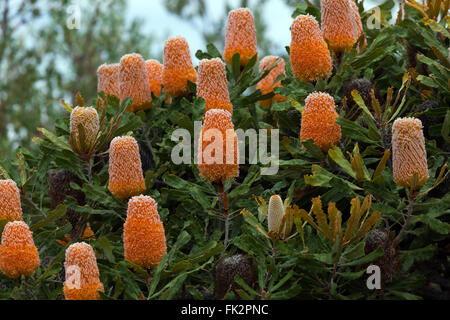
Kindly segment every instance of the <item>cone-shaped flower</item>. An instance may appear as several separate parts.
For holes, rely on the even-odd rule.
[[[318,92],[313,92],[305,99],[305,106],[302,113],[300,137],[302,142],[309,139],[313,139],[314,143],[326,153],[333,145],[339,144],[341,137],[341,126],[335,122],[338,117],[335,104],[333,97],[326,93]]]
[[[189,93],[188,80],[195,83],[197,79],[197,73],[193,66],[188,43],[185,38],[179,36],[169,38],[165,43],[164,50],[163,81],[164,90],[169,96],[176,97],[187,95]]]
[[[80,242],[70,245],[66,250],[64,268],[65,266],[65,272],[64,293],[66,300],[96,300],[100,299],[100,293],[96,290],[104,291],[103,285],[100,281],[96,257],[93,248],[88,244],[84,242]]]
[[[0,247],[0,269],[7,277],[15,279],[23,275],[26,276],[31,276],[40,265],[40,261],[37,248],[36,247],[33,240],[32,233],[26,223],[22,221],[13,221],[6,224],[2,234],[2,239]]]
[[[418,179],[415,187],[420,187],[427,181],[429,177],[427,161],[427,156],[425,146],[425,142],[422,128],[422,123],[419,119],[413,118],[398,118],[394,123],[392,129],[393,168],[394,179],[397,184],[403,187],[407,188],[411,187],[413,177],[417,172]]]
[[[160,98],[162,79],[163,69],[163,65],[158,61],[153,59],[148,59],[150,60],[145,61],[145,63],[149,79],[149,84],[151,92],[156,96]]]
[[[98,85],[97,86],[97,92],[103,92],[108,95],[113,95],[119,98],[119,63],[113,64],[102,64],[97,70]]]
[[[322,0],[321,3],[322,28],[325,39],[328,41],[330,49],[335,52],[342,52],[351,50],[357,40],[357,29],[354,17],[354,13],[351,7],[350,0]]]
[[[281,87],[281,80],[274,82],[280,75],[285,74],[285,63],[283,59],[279,57],[273,56],[265,56],[260,62],[259,69],[261,73],[275,65],[268,75],[259,81],[256,88],[261,90],[262,94],[268,94],[272,92],[275,87]],[[286,101],[286,97],[277,94],[273,97],[265,100],[259,101],[260,105],[265,109],[269,109],[273,101],[280,101],[278,102]]]
[[[256,31],[254,17],[251,11],[247,8],[238,8],[240,9],[233,10],[229,12],[226,31],[224,58],[230,66],[232,63],[232,58],[234,54],[239,53],[240,55],[240,65],[243,67],[248,64],[251,58],[257,54],[257,48]]]
[[[199,139],[198,148],[198,168],[202,177],[211,182],[216,182],[229,180],[239,176],[239,169],[238,158],[239,160],[237,137],[235,132],[231,114],[227,110],[212,109],[205,112],[202,128]]]
[[[136,140],[133,137],[127,136],[117,137],[112,140],[110,145],[109,164],[109,183],[108,188],[112,194],[121,199],[125,199],[143,192],[146,188],[141,165],[141,161],[139,151],[139,147]]]
[[[321,79],[328,78],[331,74],[332,69],[331,56],[321,30],[317,21],[312,15],[299,15],[294,21],[291,28],[291,34],[290,57],[291,64],[294,75],[299,80],[307,82],[314,81]]]
[[[355,24],[356,28],[357,36],[357,40],[359,39],[363,31],[363,27],[358,7],[357,7],[356,3],[351,0],[349,2],[352,10]],[[368,39],[364,38],[364,42],[362,44],[359,49],[360,49],[364,48],[367,44],[367,40]]]
[[[268,224],[269,232],[273,232],[278,234],[281,230],[281,225],[282,219],[284,215],[284,207],[283,202],[280,196],[278,195],[272,195],[269,201],[268,214]]]
[[[223,109],[233,113],[233,108],[230,99],[228,90],[225,65],[220,58],[216,58],[214,59],[204,59],[200,61],[198,70],[197,89],[197,96],[202,97],[205,101],[205,112],[211,109]]]
[[[22,220],[22,210],[20,200],[20,192],[14,180],[8,179],[6,180],[0,180],[0,220],[10,220],[8,221]]]
[[[120,61],[119,82],[119,93],[121,102],[129,97],[134,101],[127,109],[128,112],[136,112],[141,110],[145,110],[151,107],[151,103],[152,101],[150,88],[148,84],[149,82],[147,71],[144,60],[140,54],[134,53],[123,55]]]
[[[94,146],[100,126],[99,121],[98,114],[96,109],[91,107],[76,107],[71,111],[70,122],[70,140],[73,150],[78,153],[85,153],[90,151]],[[82,128],[83,133],[80,133],[80,125]]]
[[[140,195],[134,197],[129,200],[127,214],[127,218],[124,224],[124,251],[125,259],[140,266],[145,269],[154,268],[158,265],[164,255],[167,251],[165,233],[164,228],[159,216],[156,202],[152,197]]]

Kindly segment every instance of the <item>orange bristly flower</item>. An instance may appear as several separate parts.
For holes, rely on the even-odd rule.
[[[14,279],[18,278],[23,275],[26,276],[31,276],[40,265],[40,261],[37,248],[36,247],[33,240],[32,233],[26,223],[22,221],[15,221],[13,222],[8,222],[5,227],[2,234],[2,241],[0,247],[0,270],[8,277]]]
[[[355,2],[351,1],[349,1],[354,17],[355,24],[356,28],[357,36],[357,40],[360,38],[363,31],[363,27],[361,19],[359,12],[359,10]],[[364,36],[364,40],[363,42],[358,49],[359,50],[360,50],[367,46],[367,40]]]
[[[336,108],[333,97],[326,93],[318,92],[313,92],[306,98],[304,109],[302,113],[300,137],[302,142],[309,139],[313,139],[314,143],[322,150],[326,152],[334,145],[339,144],[341,137],[341,126],[335,122],[339,116],[335,110]]]
[[[228,90],[225,66],[221,59],[217,58],[214,59],[204,59],[200,61],[198,70],[197,89],[197,96],[203,98],[205,101],[205,112],[211,109],[223,109],[233,113],[233,107],[231,103]]]
[[[265,56],[260,62],[259,69],[261,73],[270,68],[276,63],[277,63],[275,67],[270,71],[268,75],[259,81],[257,85],[257,89],[260,89],[263,95],[271,93],[275,87],[281,87],[281,80],[274,82],[281,74],[285,75],[285,63],[283,59],[279,57],[273,56]],[[269,109],[271,105],[274,101],[282,102],[287,100],[287,98],[280,95],[276,94],[273,98],[259,101],[260,105],[265,109]]]
[[[22,210],[20,200],[20,192],[14,180],[6,179],[8,180],[0,180],[0,221],[5,219],[11,221],[22,220]]]
[[[232,63],[232,58],[234,54],[239,53],[240,55],[240,64],[242,68],[247,65],[251,58],[257,54],[257,48],[256,31],[254,17],[251,11],[247,8],[238,8],[240,9],[233,10],[229,12],[226,31],[224,58],[230,66]]]
[[[198,148],[198,168],[202,177],[211,182],[223,182],[234,178],[239,175],[239,169],[238,158],[239,160],[237,137],[235,132],[231,114],[228,111],[219,109],[211,109],[205,113],[204,120],[200,134]]]
[[[144,60],[140,54],[134,53],[123,55],[120,61],[119,82],[119,93],[121,102],[129,97],[134,101],[127,109],[128,112],[136,112],[141,110],[145,110],[151,107],[151,103],[152,101],[150,88],[148,84],[149,82],[147,71]]]
[[[321,30],[317,21],[312,15],[299,15],[294,21],[291,28],[290,60],[294,76],[298,79],[305,82],[309,82],[327,78],[331,75],[332,67],[331,56]]]
[[[109,164],[109,181],[108,188],[112,194],[121,199],[125,199],[141,193],[146,189],[141,163],[138,143],[133,137],[127,136],[122,137],[117,137],[112,140],[110,145]]]
[[[153,94],[158,97],[160,97],[161,92],[162,78],[163,70],[163,66],[159,61],[152,59],[148,59],[150,60],[145,61],[145,63],[149,79],[149,83],[150,89]]]
[[[164,90],[169,96],[176,97],[183,96],[189,94],[188,80],[194,83],[197,81],[197,73],[193,66],[189,46],[185,38],[179,36],[169,38],[165,43],[164,50],[163,81]]]
[[[427,157],[423,132],[423,128],[421,120],[414,118],[398,118],[394,123],[392,129],[393,168],[394,181],[400,186],[407,188],[411,187],[413,176],[418,173],[418,180],[415,187],[420,187],[427,181],[429,177],[427,161]]]
[[[107,95],[113,95],[119,98],[119,63],[113,64],[102,64],[97,70],[98,84],[97,88],[97,92],[103,92]]]
[[[80,242],[70,245],[66,250],[64,267],[65,269],[64,295],[67,300],[100,300],[100,294],[97,290],[104,292],[104,288],[99,278],[99,272],[97,264],[97,260],[93,249],[90,245],[84,242]]]
[[[322,29],[325,38],[328,42],[330,49],[335,52],[342,52],[351,50],[357,40],[357,29],[352,9],[350,4],[351,0],[322,0],[321,3]]]
[[[72,111],[70,117],[70,140],[73,150],[78,153],[82,153],[89,152],[93,148],[96,141],[100,126],[99,121],[98,114],[96,109],[91,107],[75,107]],[[84,140],[83,143],[80,139],[79,125],[84,129]]]
[[[145,269],[154,268],[159,264],[162,258],[167,252],[165,233],[164,228],[159,216],[157,208],[157,204],[154,199],[149,196],[140,195],[134,197],[129,200],[127,214],[127,218],[124,224],[124,253],[125,259],[140,266]]]

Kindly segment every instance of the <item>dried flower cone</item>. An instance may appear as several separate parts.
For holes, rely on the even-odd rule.
[[[335,104],[333,97],[326,93],[318,92],[313,92],[305,99],[305,106],[302,115],[300,137],[302,142],[309,139],[313,139],[314,143],[323,151],[326,152],[334,145],[339,144],[341,137],[341,127],[335,122],[338,117]]]
[[[119,63],[113,64],[102,64],[97,70],[98,85],[97,86],[97,92],[103,92],[107,95],[111,95],[119,97]]]
[[[134,138],[129,136],[115,137],[111,142],[109,158],[109,181],[108,188],[112,194],[121,199],[125,199],[142,193],[146,188],[142,170],[138,144]]]
[[[299,15],[294,21],[291,28],[290,60],[294,76],[298,79],[305,82],[309,82],[327,78],[331,75],[332,67],[331,56],[321,30],[317,21],[312,15]]]
[[[238,8],[240,9],[233,10],[229,12],[226,30],[226,34],[224,56],[226,62],[231,65],[232,63],[232,58],[236,53],[240,53],[240,63],[242,68],[247,65],[251,58],[257,54],[257,48],[256,31],[254,17],[251,11],[247,8]]]
[[[280,196],[278,195],[272,195],[269,201],[268,214],[268,224],[269,232],[272,232],[277,234],[281,232],[281,228],[282,226],[281,222],[285,212],[283,202]]]
[[[417,172],[418,176],[418,180],[415,187],[420,187],[427,181],[429,177],[424,137],[422,129],[422,124],[419,119],[411,118],[399,118],[394,123],[392,129],[393,168],[394,181],[399,185],[406,188],[411,187],[413,177]]]
[[[37,249],[32,238],[32,233],[26,223],[22,221],[16,221],[12,222],[8,222],[5,227],[2,234],[2,241],[0,247],[0,270],[8,277],[14,279],[18,278],[23,275],[26,276],[31,276],[40,265],[40,261]]]
[[[261,73],[275,65],[268,75],[259,81],[257,85],[257,89],[260,89],[263,95],[273,92],[273,89],[277,87],[281,87],[281,80],[276,82],[275,81],[279,76],[285,74],[285,63],[283,59],[279,57],[273,56],[265,56],[260,62],[259,69]],[[260,105],[265,109],[269,109],[274,101],[282,102],[287,100],[287,98],[277,94],[273,97],[265,100],[259,101]]]
[[[160,220],[155,200],[149,196],[141,196],[132,197],[128,202],[127,218],[124,224],[124,249],[125,259],[146,269],[151,268],[155,268],[160,262],[162,258],[167,252],[165,233],[163,225]]]
[[[328,42],[331,51],[337,52],[350,51],[358,39],[357,34],[357,27],[354,18],[354,13],[349,0],[321,0],[322,30],[325,38]]]
[[[165,43],[164,50],[163,82],[164,90],[169,96],[176,97],[183,96],[189,94],[188,80],[194,83],[197,81],[197,73],[193,66],[190,53],[189,46],[185,38],[178,36],[169,38]]]
[[[97,110],[91,107],[76,107],[71,111],[70,122],[70,140],[73,150],[78,153],[86,153],[92,150],[95,144],[100,125]],[[81,126],[84,133],[80,133],[79,127]]]
[[[104,291],[104,287],[99,278],[99,272],[95,255],[93,248],[88,244],[84,242],[79,242],[71,245],[66,249],[65,262],[64,264],[65,272],[64,293],[66,300],[96,300],[100,299],[100,293],[96,290]]]
[[[144,60],[140,54],[134,53],[123,55],[120,61],[119,82],[119,89],[120,101],[123,102],[128,96],[134,101],[127,109],[128,112],[136,112],[141,110],[145,110],[151,107],[152,100],[147,71]]]
[[[6,179],[8,180],[0,180],[0,220],[10,220],[8,221],[22,220],[22,210],[20,200],[20,192],[14,180]]]
[[[211,109],[221,109],[229,111],[231,114],[233,111],[233,107],[230,101],[227,82],[225,65],[220,58],[216,58],[214,59],[204,59],[200,61],[198,70],[197,89],[197,96],[203,98],[205,101],[205,112]]]
[[[237,138],[232,121],[231,115],[227,110],[211,109],[205,113],[203,124],[199,139],[198,150],[198,168],[202,177],[211,182],[223,182],[234,178],[239,175],[239,168],[238,159],[239,159]]]

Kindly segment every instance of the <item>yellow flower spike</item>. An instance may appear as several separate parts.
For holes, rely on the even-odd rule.
[[[113,64],[102,64],[97,70],[97,75],[98,81],[97,88],[97,92],[103,92],[107,95],[111,95],[119,97],[119,63]]]
[[[97,135],[99,131],[100,125],[97,110],[91,107],[75,107],[72,111],[70,117],[70,140],[72,147],[74,151],[80,154],[87,153],[92,150],[94,146],[97,139]],[[82,132],[80,132],[80,127],[82,127]]]

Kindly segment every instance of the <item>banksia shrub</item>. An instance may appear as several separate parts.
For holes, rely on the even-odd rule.
[[[108,188],[111,193],[120,199],[125,199],[143,192],[146,188],[142,170],[138,144],[134,138],[129,136],[125,136],[121,137],[117,137],[112,140],[110,145],[109,162],[109,181]]]
[[[10,220],[8,221],[22,220],[22,210],[20,200],[20,192],[14,180],[8,179],[6,180],[0,180],[0,220]]]
[[[197,79],[197,73],[193,66],[190,53],[189,46],[185,38],[178,36],[169,38],[165,43],[164,49],[163,82],[164,90],[169,96],[176,97],[187,95],[189,93],[188,80],[195,83]]]
[[[16,221],[12,222],[8,222],[5,227],[2,234],[2,239],[0,247],[0,270],[8,277],[14,279],[18,278],[23,275],[26,276],[31,276],[40,265],[40,261],[37,249],[32,238],[32,233],[26,223],[22,221]]]
[[[276,63],[277,63],[269,73],[268,75],[259,81],[256,88],[261,90],[262,94],[268,94],[272,92],[275,87],[281,87],[281,80],[274,82],[278,77],[285,74],[285,63],[283,59],[279,57],[273,56],[265,56],[260,62],[259,69],[261,73],[270,68]],[[265,109],[269,109],[273,101],[278,101],[280,102],[288,100],[286,98],[278,94],[277,94],[273,97],[265,100],[259,101],[260,105]]]
[[[145,64],[148,75],[150,89],[151,91],[155,96],[160,97],[161,92],[162,78],[163,70],[163,66],[159,61],[152,59],[148,59],[150,60],[145,61]]]
[[[72,111],[70,117],[70,142],[73,150],[77,153],[82,154],[87,153],[92,150],[95,144],[99,130],[100,125],[97,110],[91,107],[75,107]]]
[[[332,69],[331,56],[321,30],[317,21],[312,15],[299,15],[294,21],[291,27],[291,34],[290,57],[291,64],[294,75],[299,80],[307,82],[315,81],[319,79],[328,78],[331,74]]]
[[[128,203],[127,218],[124,224],[124,231],[123,235],[124,243],[124,251],[125,259],[145,269],[156,267],[167,252],[166,241],[164,228],[158,213],[157,204],[154,199],[149,196],[142,195],[131,198]]]
[[[398,118],[394,123],[392,129],[393,168],[394,179],[397,185],[407,188],[411,188],[413,177],[416,173],[419,176],[415,187],[420,187],[427,181],[429,177],[424,137],[422,129],[422,123],[419,119],[413,118]]]
[[[100,281],[99,276],[99,272],[95,255],[93,248],[88,244],[84,242],[80,242],[70,245],[66,250],[64,267],[65,269],[64,295],[67,300],[96,300],[100,299],[100,294],[97,290],[104,292],[103,284]]]
[[[247,8],[238,8],[240,9],[233,10],[229,12],[226,30],[224,57],[228,64],[232,65],[232,58],[236,53],[240,53],[240,63],[241,67],[246,66],[253,56],[257,55],[257,48],[256,31],[254,17],[251,11]]]
[[[237,254],[221,259],[216,267],[215,273],[216,281],[216,299],[223,299],[227,292],[241,289],[241,286],[233,280],[238,274],[244,282],[251,287],[255,286],[257,279],[257,271],[253,260],[249,257],[242,254]]]
[[[237,138],[232,120],[231,114],[227,110],[211,109],[205,113],[202,128],[199,139],[198,150],[198,168],[202,177],[211,182],[223,182],[234,178],[239,175],[239,168],[238,159],[239,159]]]
[[[103,92],[107,95],[111,95],[119,97],[119,63],[113,64],[102,64],[97,70],[97,75],[98,81],[97,88],[97,92]]]
[[[335,52],[342,52],[351,50],[357,40],[357,27],[354,18],[354,13],[349,0],[322,0],[321,3],[322,28],[324,36],[327,41],[331,50]]]
[[[134,53],[123,55],[120,61],[119,82],[119,92],[121,103],[129,96],[133,101],[131,105],[127,109],[128,112],[136,112],[141,110],[145,110],[151,107],[152,100],[147,71],[144,60],[140,54]]]
[[[220,58],[216,58],[214,59],[204,59],[200,61],[198,69],[197,90],[197,96],[203,98],[205,101],[205,112],[211,109],[221,109],[229,111],[231,114],[233,111],[233,107],[231,103],[228,90],[225,65]]]
[[[313,92],[305,99],[305,106],[302,115],[300,137],[302,142],[308,139],[313,139],[315,144],[326,153],[333,145],[339,144],[341,137],[341,126],[335,122],[339,115],[335,110],[336,106],[333,97],[326,93],[318,92]]]

